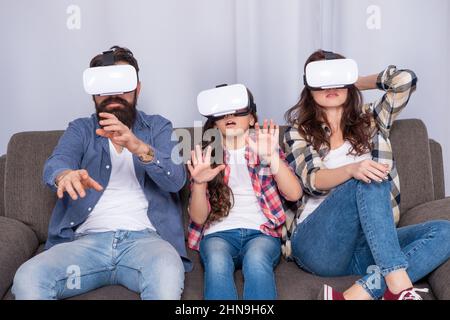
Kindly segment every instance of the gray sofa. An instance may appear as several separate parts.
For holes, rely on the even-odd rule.
[[[0,298],[13,299],[10,289],[15,272],[21,264],[42,250],[46,238],[49,218],[57,197],[41,182],[43,164],[52,151],[63,131],[45,131],[43,132],[23,132],[15,134],[10,140],[6,154],[0,158]],[[450,219],[450,198],[445,198],[442,152],[440,144],[429,139],[424,124],[419,120],[397,120],[392,130],[391,138],[398,167],[402,190],[401,216],[400,227],[435,219]],[[322,278],[307,273],[298,268],[295,263],[282,260],[276,270],[277,287],[279,299],[316,299],[322,284],[327,283],[342,291],[358,278],[354,276],[335,278]],[[449,260],[416,286],[430,288],[430,293],[423,295],[425,299],[450,299],[450,261]],[[186,275],[185,288],[182,299],[202,299],[203,285],[203,270],[197,253],[189,250],[189,255],[194,262],[194,270]],[[120,286],[107,286],[73,298],[77,299],[139,299],[139,295]],[[239,270],[236,274],[238,289],[242,293],[242,275]],[[180,192],[186,207],[188,192],[186,187]]]

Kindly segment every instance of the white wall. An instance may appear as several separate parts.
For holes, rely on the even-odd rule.
[[[363,74],[378,72],[389,64],[413,69],[419,76],[418,89],[400,118],[420,118],[426,123],[430,136],[442,144],[444,152],[447,194],[450,195],[450,135],[450,105],[447,95],[450,89],[450,2],[446,0],[191,0],[132,0],[128,1],[106,0],[43,0],[37,1],[15,0],[0,0],[0,92],[2,99],[0,106],[0,154],[4,154],[11,134],[21,131],[64,129],[71,119],[88,115],[95,110],[90,98],[82,90],[81,73],[94,55],[116,44],[129,47],[135,54],[141,66],[140,75],[143,87],[139,107],[149,113],[158,113],[171,119],[175,126],[192,126],[195,120],[201,120],[196,110],[196,96],[199,91],[221,83],[244,82],[254,91],[260,118],[269,117],[282,123],[284,112],[296,102],[300,91],[303,63],[312,51],[319,48],[334,50],[357,60]],[[69,30],[66,25],[69,15],[65,12],[71,3],[81,8],[81,29]],[[380,9],[380,29],[370,30],[366,24],[371,15],[365,11],[373,4]],[[365,95],[368,100],[380,97],[380,92],[371,92]]]
[[[446,194],[450,195],[450,101],[446,95],[450,90],[449,72],[450,68],[450,2],[446,0],[398,0],[394,1],[384,0],[375,1],[367,0],[360,1],[344,0],[340,2],[338,18],[335,24],[332,47],[336,50],[344,52],[359,61],[361,72],[367,74],[392,64],[414,70],[418,77],[417,90],[412,97],[407,107],[401,114],[399,118],[418,118],[424,121],[428,129],[429,136],[442,144],[446,177]],[[368,6],[375,3],[381,7],[381,30],[369,30],[359,26],[364,23],[363,15],[357,14],[365,11]],[[380,96],[376,91],[366,95],[367,99],[373,99]]]
[[[139,107],[149,113],[159,113],[172,120],[176,126],[192,126],[194,119],[200,119],[196,111],[196,95],[200,90],[225,82],[234,82],[236,77],[234,37],[234,1],[223,0],[157,1],[96,1],[82,0],[60,1],[43,0],[39,1],[0,0],[0,28],[1,32],[0,53],[0,87],[2,99],[0,106],[2,113],[0,120],[0,154],[5,153],[8,140],[12,134],[19,131],[64,129],[70,120],[94,113],[94,106],[90,97],[84,93],[81,80],[82,71],[88,67],[92,57],[116,44],[130,48],[139,61],[142,92]],[[81,30],[68,30],[66,26],[66,7],[75,2],[81,9]]]

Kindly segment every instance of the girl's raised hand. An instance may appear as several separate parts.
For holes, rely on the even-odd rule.
[[[216,177],[219,172],[225,169],[225,165],[222,164],[214,168],[211,167],[211,153],[212,149],[211,146],[207,146],[205,153],[202,153],[201,147],[198,145],[195,146],[195,151],[191,151],[191,160],[188,160],[187,165],[189,171],[193,181],[198,184],[202,184],[206,183],[210,181]]]
[[[247,135],[246,140],[250,148],[253,152],[257,153],[260,158],[267,163],[270,164],[273,159],[278,157],[279,137],[279,126],[275,124],[273,120],[270,120],[270,122],[266,119],[263,124],[263,126],[261,129],[258,123],[255,124],[255,141],[248,136]]]

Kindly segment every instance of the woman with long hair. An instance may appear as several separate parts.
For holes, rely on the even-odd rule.
[[[324,285],[320,298],[333,300],[350,299],[420,299],[420,289],[414,289],[412,284],[424,277],[448,259],[450,254],[450,221],[433,221],[422,224],[395,229],[399,218],[400,185],[389,139],[390,130],[395,119],[407,104],[416,87],[417,76],[411,70],[400,70],[390,65],[381,73],[358,78],[357,82],[349,87],[319,90],[306,86],[301,93],[300,100],[285,115],[290,126],[285,133],[284,140],[288,161],[300,179],[305,195],[295,212],[295,218],[287,227],[288,239],[285,246],[286,255],[292,257],[302,269],[321,276],[362,275],[361,279],[343,293]],[[363,104],[361,90],[377,89],[385,91],[381,99],[373,103]],[[342,55],[320,50],[313,53],[306,61],[305,69],[310,62],[324,60],[331,55],[333,59],[344,59]]]

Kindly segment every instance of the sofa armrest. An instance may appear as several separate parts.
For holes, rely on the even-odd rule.
[[[431,138],[429,141],[431,158],[432,164],[432,170],[434,190],[435,200],[437,200],[445,198],[445,187],[444,172],[443,159],[442,148],[440,144]]]
[[[36,252],[39,244],[36,234],[26,225],[16,220],[5,217],[0,217],[0,299],[3,297],[12,284],[14,276],[18,268]]]
[[[2,155],[0,158],[0,216],[4,216],[5,214],[4,191],[5,181],[5,169],[6,159],[6,155]]]
[[[450,220],[450,197],[448,197],[443,199],[432,201],[419,205],[411,209],[405,213],[401,215],[398,227],[410,226],[409,225],[419,224],[427,221],[436,220]]]

